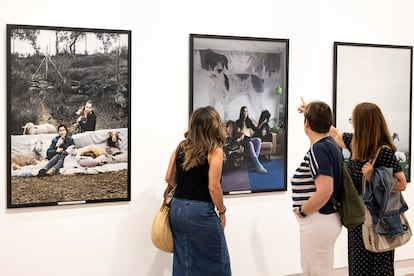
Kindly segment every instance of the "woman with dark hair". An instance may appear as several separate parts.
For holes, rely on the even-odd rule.
[[[257,130],[254,135],[254,136],[259,138],[263,141],[261,142],[272,142],[272,134],[270,130],[269,121],[271,115],[269,111],[267,110],[263,110],[261,113],[258,124]]]
[[[237,128],[238,126],[238,131],[244,133],[243,145],[245,149],[251,158],[253,163],[255,167],[255,171],[259,173],[267,173],[267,171],[260,162],[258,158],[260,153],[261,145],[262,142],[260,138],[256,137],[253,137],[257,129],[257,128],[251,120],[248,115],[248,108],[245,106],[241,106],[239,118],[236,122]]]
[[[39,171],[38,176],[40,177],[48,175],[53,175],[58,173],[59,169],[63,167],[64,159],[67,155],[66,149],[70,146],[75,144],[73,138],[67,135],[68,133],[67,127],[62,124],[57,127],[59,135],[53,138],[49,147],[47,151],[47,159],[49,160],[45,167]]]
[[[295,171],[291,180],[293,205],[295,215],[299,224],[300,234],[300,242],[301,264],[304,275],[330,276],[334,274],[334,245],[342,228],[341,219],[339,214],[330,201],[331,196],[336,198],[340,196],[342,169],[342,156],[340,148],[329,134],[332,123],[332,112],[328,104],[320,101],[315,101],[302,106],[298,110],[304,114],[304,132],[308,137],[310,145],[300,164]],[[363,274],[367,276],[380,274]]]
[[[226,222],[226,208],[223,201],[223,194],[221,186],[221,179],[224,156],[223,147],[226,139],[224,129],[218,112],[211,106],[196,109],[190,117],[189,126],[185,134],[185,138],[178,146],[171,156],[165,179],[168,186],[164,198],[168,193],[168,188],[177,187],[171,202],[170,217],[170,224],[174,240],[173,269],[173,276],[192,275],[216,275],[231,276],[230,259],[224,233]]]

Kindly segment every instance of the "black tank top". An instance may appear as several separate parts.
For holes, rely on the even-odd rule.
[[[177,155],[176,162],[176,176],[177,186],[173,197],[193,200],[206,201],[212,201],[208,188],[208,174],[209,166],[207,158],[205,158],[203,164],[194,167],[187,171],[183,171],[182,165],[184,161],[184,154],[181,150]]]

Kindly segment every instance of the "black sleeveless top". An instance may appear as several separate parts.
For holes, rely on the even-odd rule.
[[[209,166],[207,158],[204,159],[204,163],[192,168],[186,172],[182,167],[184,160],[184,153],[180,150],[177,155],[176,162],[176,180],[177,186],[173,197],[193,200],[206,201],[212,201],[208,188],[208,176]]]

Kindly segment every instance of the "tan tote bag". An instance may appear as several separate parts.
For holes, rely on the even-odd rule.
[[[166,205],[163,205],[160,209],[156,214],[153,221],[152,225],[151,234],[151,238],[154,245],[159,249],[165,252],[172,253],[174,248],[173,235],[170,227],[169,218],[169,212],[170,208]]]
[[[398,236],[391,239],[387,238],[386,235],[382,235],[377,232],[374,227],[371,213],[369,209],[365,207],[366,208],[364,225],[363,223],[362,228],[362,234],[363,238],[364,246],[368,251],[377,253],[389,251],[401,246],[407,243],[411,239],[412,233],[411,228],[407,219],[404,213],[401,214],[401,221],[405,230],[404,233]],[[364,178],[362,187],[363,195],[365,192],[366,184],[366,180]],[[377,157],[381,148],[380,148],[371,164],[374,164]]]
[[[372,223],[372,217],[370,211],[366,209],[365,217],[365,221],[362,227],[362,234],[365,247],[368,251],[377,253],[389,251],[401,246],[407,243],[411,238],[412,234],[410,226],[408,221],[404,213],[401,214],[401,221],[404,226],[406,230],[403,234],[391,239],[388,238],[384,235],[379,234],[375,229]]]

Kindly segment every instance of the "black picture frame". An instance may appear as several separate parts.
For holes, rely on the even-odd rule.
[[[411,170],[411,135],[412,113],[412,72],[413,46],[342,42],[334,42],[334,60],[333,105],[335,126],[345,132],[353,132],[352,126],[349,122],[354,106],[361,102],[373,102],[381,108],[397,148],[396,156],[400,163],[408,182],[410,182]],[[349,152],[344,150],[345,157],[349,157]]]
[[[131,201],[131,138],[131,30],[121,30],[7,24],[7,208],[15,208],[124,201]],[[46,151],[51,145],[52,139],[58,135],[57,126],[64,124],[74,141],[76,150],[69,151],[63,166],[54,175],[40,176],[39,171],[47,164]],[[96,119],[96,129],[89,131],[80,131],[76,124],[80,115],[74,113],[89,100],[92,101]],[[111,142],[110,136],[117,138]]]
[[[240,108],[244,106],[248,107],[250,117],[257,126],[261,113],[266,110],[270,113],[269,125],[271,134],[268,141],[262,141],[259,159],[261,163],[267,170],[266,174],[257,173],[252,166],[251,157],[245,152],[237,151],[237,155],[233,155],[233,150],[224,148],[227,157],[223,165],[222,184],[223,194],[253,193],[277,191],[287,191],[287,164],[288,92],[289,39],[249,37],[209,35],[203,34],[190,34],[190,113],[199,107],[209,105],[215,107],[220,114],[224,125],[230,120],[234,122],[239,118]],[[239,147],[243,150],[243,146]]]

